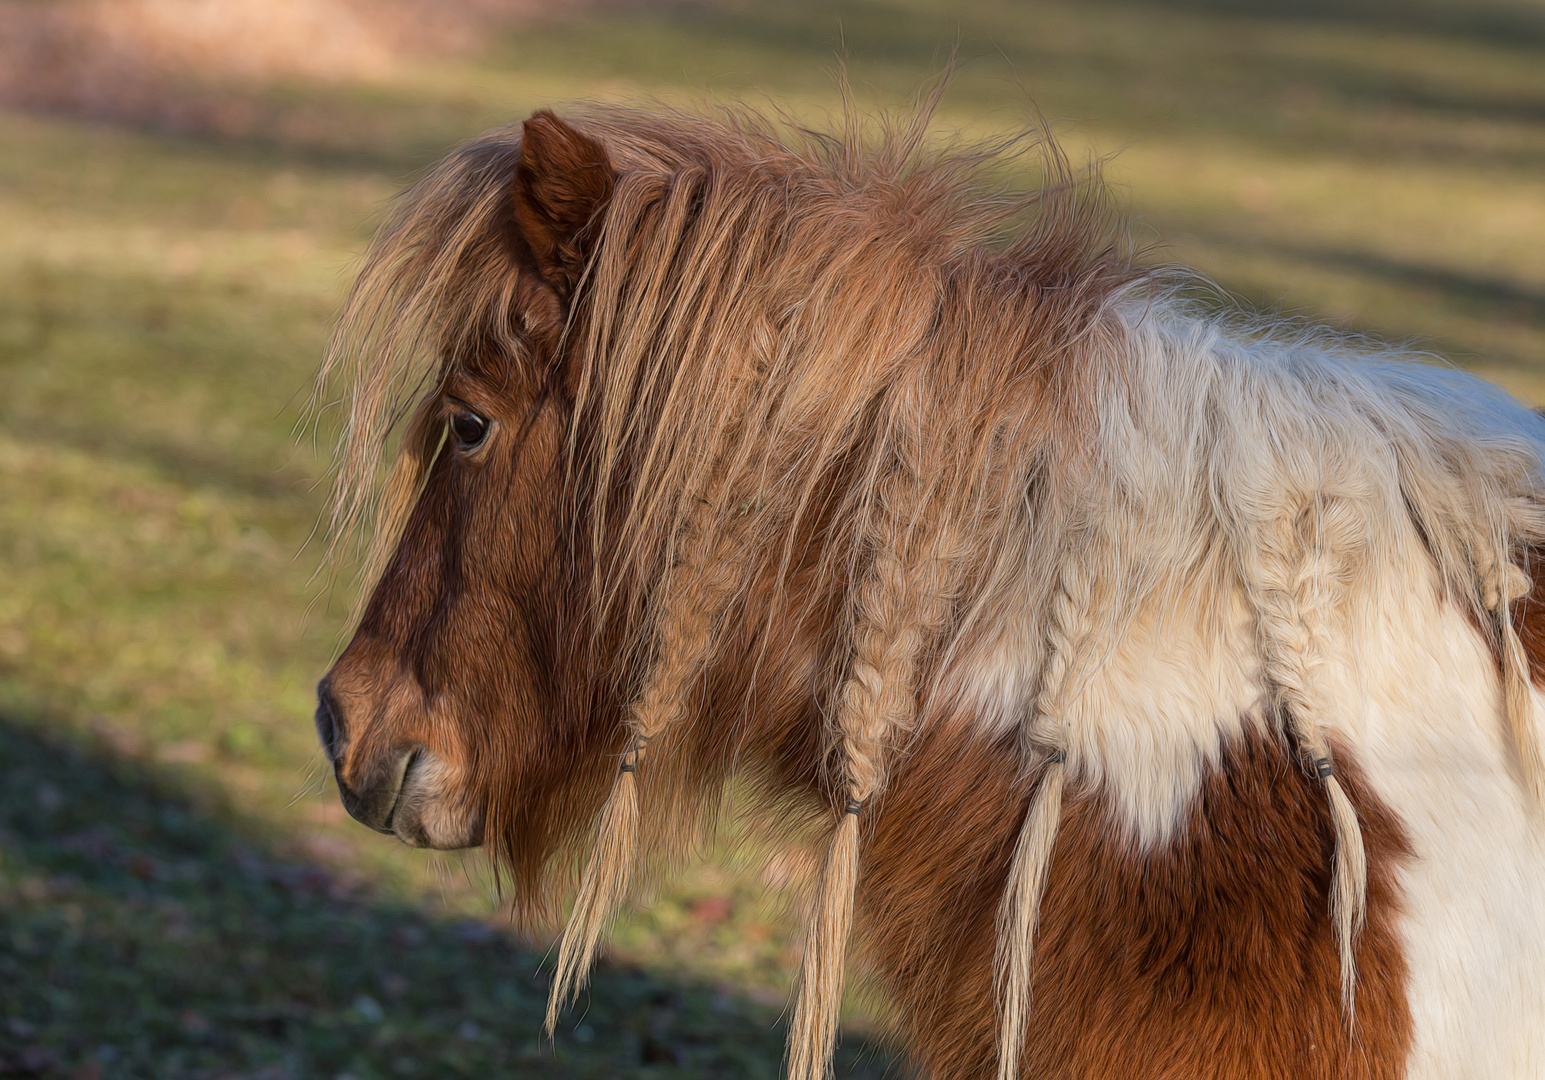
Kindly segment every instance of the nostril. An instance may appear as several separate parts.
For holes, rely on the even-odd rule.
[[[324,678],[318,685],[318,704],[315,715],[315,722],[317,733],[327,759],[331,762],[336,761],[340,731],[340,716],[336,700],[331,690],[328,679]]]

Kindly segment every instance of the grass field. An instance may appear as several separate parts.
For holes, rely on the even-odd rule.
[[[392,192],[458,140],[546,105],[584,97],[680,102],[771,96],[813,120],[838,110],[833,68],[843,52],[861,101],[899,104],[959,46],[961,62],[939,124],[984,134],[1022,123],[1032,97],[1079,158],[1099,157],[1149,259],[1190,263],[1244,298],[1438,351],[1532,400],[1545,400],[1545,5],[1535,2],[1303,0],[1286,16],[1252,0],[1057,3],[957,0],[947,14],[921,1],[632,6],[499,30],[481,53],[406,60],[376,79],[199,84],[235,111],[170,133],[152,123],[0,110],[0,1075],[178,1077],[776,1075],[779,1016],[798,946],[759,862],[712,855],[626,925],[594,994],[552,1046],[537,1038],[545,942],[511,938],[477,859],[415,854],[347,822],[320,762],[310,724],[312,686],[335,650],[349,597],[314,583],[325,454],[292,432],[351,267]],[[857,1004],[839,1075],[881,1073],[887,1059],[863,1039],[874,1011]]]

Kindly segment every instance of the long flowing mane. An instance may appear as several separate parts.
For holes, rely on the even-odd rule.
[[[1528,589],[1527,550],[1545,538],[1538,490],[1545,433],[1538,418],[1468,377],[1330,334],[1214,314],[1185,302],[1179,282],[1135,266],[1097,179],[1077,176],[1049,138],[1022,138],[985,146],[929,137],[931,103],[904,120],[822,134],[740,108],[706,116],[590,107],[574,125],[605,148],[616,174],[606,207],[586,237],[589,251],[558,349],[574,361],[565,496],[589,551],[590,627],[614,627],[623,658],[610,673],[631,705],[626,763],[607,806],[560,959],[555,1004],[582,979],[607,920],[625,892],[642,816],[671,822],[702,810],[689,794],[658,795],[642,815],[633,777],[642,756],[668,761],[729,622],[751,610],[769,627],[783,603],[827,613],[832,654],[843,658],[823,693],[833,832],[806,954],[790,1071],[815,1077],[829,1054],[858,868],[861,818],[931,719],[965,701],[984,737],[1012,736],[1037,793],[1019,837],[999,918],[1000,1076],[1017,1076],[1036,924],[1066,781],[1110,784],[1142,845],[1175,829],[1182,816],[1127,786],[1077,705],[1092,676],[1141,620],[1212,595],[1238,601],[1271,702],[1257,720],[1288,741],[1323,785],[1335,828],[1333,910],[1349,1011],[1367,880],[1361,827],[1336,770],[1335,711],[1323,672],[1343,643],[1365,633],[1358,607],[1403,574],[1413,528],[1449,597],[1473,615],[1502,661],[1522,772],[1538,794],[1543,771],[1526,698],[1529,672],[1509,611]],[[509,186],[522,158],[521,129],[493,131],[455,152],[408,193],[376,241],[329,350],[321,385],[344,387],[344,421],[332,523],[336,543],[363,529],[379,571],[441,443],[420,404],[474,351],[528,356]],[[380,460],[396,431],[402,442],[389,480],[379,483]],[[653,786],[686,792],[691,778],[665,766]],[[1015,187],[1012,170],[1029,160],[1035,182]]]
[[[983,145],[927,139],[931,102],[903,121],[850,116],[838,137],[738,108],[709,117],[591,106],[577,122],[607,145],[620,176],[569,332],[580,352],[574,467],[590,498],[590,525],[599,548],[620,533],[629,543],[597,568],[597,600],[669,563],[692,504],[712,490],[714,522],[738,518],[754,496],[760,545],[784,553],[837,461],[850,478],[841,519],[861,535],[904,410],[982,415],[950,439],[961,470],[986,474],[1007,454],[1036,455],[1023,437],[1078,394],[1058,361],[1100,328],[1113,298],[1146,277],[1121,251],[1107,198],[1093,176],[1078,177],[1050,139],[1026,135]],[[331,532],[340,542],[379,512],[372,535],[390,542],[412,484],[376,482],[379,457],[418,398],[471,348],[501,348],[520,356],[507,188],[520,151],[520,128],[494,130],[457,151],[408,193],[378,236],[337,329],[319,380],[319,401],[341,385],[346,395]],[[1035,183],[1011,186],[1028,160]],[[826,548],[852,559],[851,543]]]

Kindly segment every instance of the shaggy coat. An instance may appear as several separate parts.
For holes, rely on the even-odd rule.
[[[1537,716],[1545,673],[1545,622],[1526,571],[1545,524],[1538,500],[1545,422],[1476,378],[1297,326],[1268,326],[1193,306],[1182,283],[1138,270],[1117,246],[1102,195],[1041,142],[1038,179],[1022,192],[1003,178],[1028,145],[941,147],[926,139],[927,113],[872,138],[804,132],[742,112],[709,118],[595,109],[568,123],[546,113],[462,147],[408,194],[369,256],[323,372],[345,406],[334,536],[369,535],[368,594],[352,642],[319,688],[318,726],[351,814],[412,844],[488,847],[529,913],[552,901],[584,854],[553,1007],[580,983],[641,853],[666,864],[711,826],[731,777],[753,788],[772,827],[826,839],[791,1042],[790,1073],[803,1079],[827,1068],[849,932],[895,1006],[896,1038],[931,1077],[1526,1078],[1545,1074],[1545,858]],[[401,438],[391,476],[376,484],[379,455],[395,431]]]

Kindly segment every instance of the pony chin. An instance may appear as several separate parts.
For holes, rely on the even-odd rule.
[[[485,815],[464,794],[472,788],[461,775],[462,771],[427,749],[415,752],[404,775],[396,809],[391,820],[391,831],[399,840],[413,847],[447,850],[479,847],[484,843]]]

